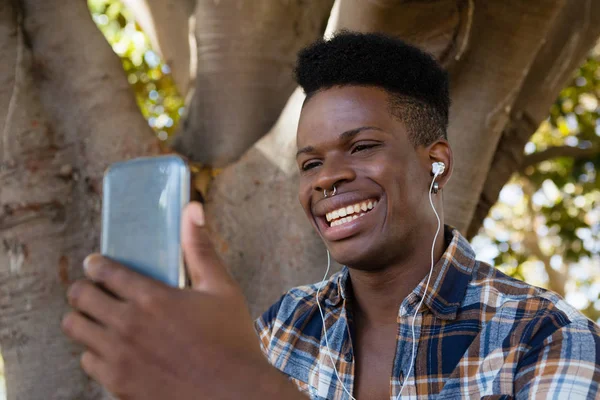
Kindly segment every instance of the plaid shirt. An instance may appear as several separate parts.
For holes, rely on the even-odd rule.
[[[472,248],[459,232],[446,227],[447,250],[436,265],[420,311],[415,319],[415,333],[417,348],[415,363],[402,394],[401,399],[454,399],[458,398],[515,399],[533,398],[574,399],[600,398],[600,328],[555,294],[509,277],[485,263],[476,260]],[[271,364],[290,377],[297,387],[313,399],[349,399],[337,380],[325,345],[322,320],[314,297],[320,284],[294,288],[287,293],[255,322],[263,350]],[[328,339],[337,370],[347,389],[352,393],[355,369],[351,336],[351,323],[347,284],[349,271],[345,268],[327,280],[320,292],[320,302],[324,312]],[[394,362],[390,379],[390,399],[396,399],[411,361],[412,345],[411,321],[425,286],[425,278],[400,305],[398,313],[398,330]]]

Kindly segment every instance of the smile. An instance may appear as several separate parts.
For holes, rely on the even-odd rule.
[[[369,199],[364,201],[342,207],[333,211],[326,213],[325,217],[330,227],[332,227],[345,224],[357,219],[365,215],[377,205],[377,200],[373,199]]]

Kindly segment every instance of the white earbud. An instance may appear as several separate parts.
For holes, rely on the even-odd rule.
[[[443,173],[445,170],[445,164],[442,162],[435,162],[433,163],[432,164],[432,172],[435,176],[443,174]]]

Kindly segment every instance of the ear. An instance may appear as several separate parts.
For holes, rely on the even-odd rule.
[[[445,166],[444,172],[437,176],[436,180],[438,183],[441,190],[451,177],[453,169],[453,157],[452,150],[447,140],[443,139],[438,139],[438,140],[426,147],[426,154],[428,158],[428,167],[431,175],[433,178],[432,164],[435,162],[442,162]]]

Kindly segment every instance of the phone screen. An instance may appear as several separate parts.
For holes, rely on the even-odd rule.
[[[106,172],[103,185],[102,232],[101,250],[102,254],[138,272],[173,286],[182,286],[184,278],[182,254],[180,240],[181,215],[184,206],[189,202],[190,192],[189,168],[179,156],[162,156],[158,157],[137,159],[114,164]]]

